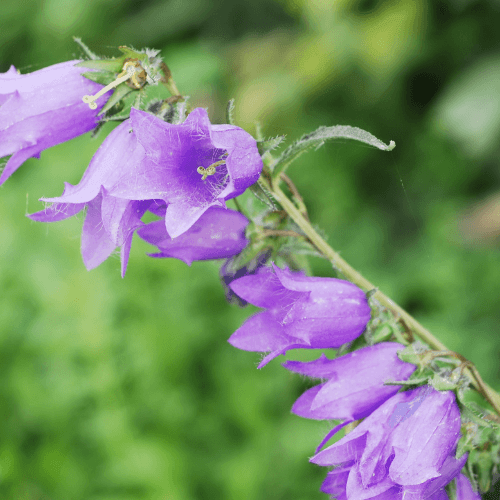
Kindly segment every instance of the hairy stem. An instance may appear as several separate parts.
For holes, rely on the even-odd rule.
[[[336,252],[331,248],[315,230],[310,223],[293,203],[288,198],[280,188],[277,182],[272,182],[268,176],[262,175],[258,182],[270,192],[318,250],[322,254],[331,262],[333,267],[341,273],[347,279],[367,292],[377,288],[353,268]],[[378,289],[371,297],[381,305],[391,311],[395,318],[402,320],[409,330],[435,350],[448,351],[447,347],[435,337],[413,317]],[[500,395],[482,380],[477,370],[472,364],[463,370],[473,386],[480,392],[500,416]]]

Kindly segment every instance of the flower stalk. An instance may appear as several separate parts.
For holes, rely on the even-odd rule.
[[[402,321],[406,327],[432,348],[441,351],[448,351],[450,350],[429,331],[395,302],[378,289],[351,266],[317,233],[305,216],[302,210],[298,209],[279,187],[279,181],[273,181],[271,177],[264,172],[259,179],[259,185],[270,192],[318,250],[322,254],[329,260],[334,268],[350,281],[366,291],[376,290],[371,297],[377,303],[391,311],[394,316]],[[485,398],[500,417],[500,395],[493,390],[490,386],[483,381],[478,371],[471,362],[464,370],[465,375],[469,378],[471,383]]]

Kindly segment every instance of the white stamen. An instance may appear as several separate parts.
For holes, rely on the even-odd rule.
[[[90,109],[96,109],[97,107],[96,101],[99,97],[118,85],[123,82],[135,75],[136,69],[134,65],[128,65],[125,70],[118,75],[117,79],[112,82],[106,86],[93,96],[86,95],[82,97],[83,102],[89,104]]]

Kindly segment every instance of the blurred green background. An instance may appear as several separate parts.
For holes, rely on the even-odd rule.
[[[71,37],[79,36],[97,53],[114,57],[117,45],[160,48],[180,89],[198,106],[207,107],[213,122],[222,122],[227,99],[236,98],[236,122],[254,134],[254,121],[261,120],[265,135],[285,134],[291,140],[322,125],[348,124],[368,130],[386,143],[394,139],[398,147],[389,154],[353,141],[338,141],[300,158],[288,171],[305,198],[312,219],[328,234],[328,242],[371,281],[410,312],[448,346],[476,363],[485,380],[500,391],[500,168],[500,2],[496,0],[177,0],[24,0],[3,0],[0,12],[0,72],[13,64],[24,73],[83,55]],[[153,249],[138,238],[134,239],[127,275],[121,280],[117,255],[89,273],[85,270],[79,251],[82,217],[53,224],[33,223],[23,215],[42,209],[39,197],[60,195],[64,180],[76,184],[111,125],[91,141],[88,134],[43,152],[40,159],[29,159],[0,190],[0,498],[19,500],[127,500],[322,499],[319,488],[327,470],[307,463],[330,424],[302,419],[289,413],[292,403],[311,384],[279,366],[283,357],[256,371],[260,355],[236,350],[225,341],[254,309],[228,306],[218,280],[218,262],[198,262],[189,267],[177,260],[153,260],[144,254]],[[316,275],[333,276],[329,263],[316,259],[311,263]]]

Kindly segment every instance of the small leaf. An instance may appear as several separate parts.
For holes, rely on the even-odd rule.
[[[284,171],[294,160],[311,147],[319,148],[326,140],[333,139],[354,139],[374,146],[382,150],[391,151],[396,146],[393,140],[388,146],[368,132],[356,127],[339,125],[330,127],[321,127],[312,133],[306,134],[289,146],[271,166],[274,178],[278,178],[279,174]]]
[[[257,141],[258,151],[259,149],[259,154],[262,156],[269,151],[270,151],[278,147],[285,139],[285,135],[281,135],[276,137],[261,141]]]
[[[271,194],[263,187],[261,183],[256,183],[249,187],[251,192],[254,196],[273,210],[277,210],[277,208],[273,201]]]
[[[234,125],[235,125],[234,118],[234,112],[235,104],[234,106],[235,99],[233,98],[234,99],[230,99],[227,105],[226,110],[226,119],[229,124]]]

